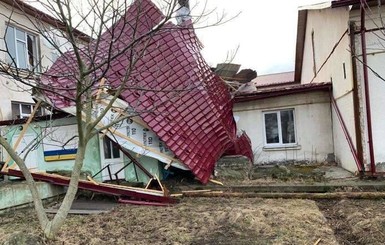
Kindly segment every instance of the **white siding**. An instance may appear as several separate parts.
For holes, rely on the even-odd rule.
[[[43,71],[52,64],[50,59],[52,56],[52,50],[46,45],[42,45],[44,37],[40,36],[28,18],[22,13],[20,11],[12,10],[12,7],[4,3],[0,3],[0,12],[4,14],[0,15],[0,36],[4,37],[7,24],[10,22],[14,26],[24,30],[29,33],[33,34],[37,37],[38,53],[42,58],[41,62],[42,70]],[[14,101],[30,103],[34,103],[31,96],[31,90],[28,86],[23,85],[19,82],[16,83],[12,78],[0,75],[0,120],[7,120],[11,119],[12,112],[11,111],[11,101]],[[1,51],[0,56],[0,60],[2,61],[6,60],[6,53]],[[5,44],[3,40],[0,43],[0,48],[5,50]],[[12,14],[12,20],[10,20],[4,15],[7,14]]]
[[[377,163],[381,163],[385,162],[385,141],[383,140],[385,137],[385,114],[382,106],[385,104],[385,80],[384,82],[385,74],[384,66],[385,58],[385,36],[382,31],[366,32],[366,44],[368,68],[369,87],[372,121],[372,127],[375,162]],[[370,162],[369,156],[367,123],[366,122],[366,111],[364,90],[363,65],[358,61],[358,80],[360,84],[360,96],[362,105],[360,109],[362,114],[361,122],[363,122],[364,127],[362,128],[363,134],[364,160],[366,164]],[[385,21],[384,15],[385,9],[383,6],[381,9],[373,8],[369,11],[365,17],[365,26],[367,30],[383,26],[382,25],[379,13],[382,13],[382,22]],[[356,51],[358,59],[362,61],[361,40],[361,35],[356,33],[355,38]],[[358,10],[351,11],[350,20],[356,23],[358,30],[360,27],[360,11]],[[378,77],[375,73],[379,75]]]
[[[333,94],[354,144],[355,146],[355,123],[354,118],[353,91],[352,65],[349,45],[350,39],[348,34],[344,34],[348,28],[349,14],[349,8],[342,7],[340,8],[331,8],[319,10],[308,10],[303,62],[301,83],[318,82],[324,82],[331,81],[333,85]],[[329,130],[333,132],[334,150],[337,162],[341,164],[344,168],[354,172],[357,168],[341,126],[334,112],[333,113],[333,125]],[[315,77],[313,69],[313,53],[315,57],[316,69],[319,72]],[[313,52],[312,35],[314,31],[314,52]],[[335,46],[334,52],[332,52]]]
[[[235,116],[239,116],[238,128],[245,130],[252,141],[252,146],[255,156],[255,164],[295,161],[322,162],[326,159],[328,154],[333,152],[333,148],[331,127],[331,119],[329,97],[327,92],[314,92],[295,95],[290,95],[248,102],[236,103],[233,110]],[[287,149],[280,148],[272,149],[267,149],[264,145],[263,112],[269,110],[278,110],[287,108],[294,108],[295,112],[295,123],[296,135],[298,146]]]

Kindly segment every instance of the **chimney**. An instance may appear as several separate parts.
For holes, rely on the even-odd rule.
[[[177,11],[176,12],[176,16],[177,24],[180,25],[181,25],[187,21],[191,20],[189,4],[189,0],[178,0],[178,3],[179,7]]]

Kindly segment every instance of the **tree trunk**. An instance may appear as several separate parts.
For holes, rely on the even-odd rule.
[[[22,172],[27,183],[29,187],[32,197],[35,209],[36,210],[39,222],[43,230],[45,229],[49,222],[48,218],[45,212],[43,204],[36,186],[36,184],[31,174],[26,166],[24,161],[19,156],[12,147],[6,140],[4,137],[0,136],[0,143],[19,167]]]
[[[65,196],[61,205],[58,211],[48,226],[44,228],[44,233],[47,238],[52,239],[54,238],[61,227],[64,223],[71,207],[74,199],[76,195],[78,188],[78,184],[82,167],[83,165],[87,143],[79,139],[79,143],[75,161],[71,176],[70,182]]]

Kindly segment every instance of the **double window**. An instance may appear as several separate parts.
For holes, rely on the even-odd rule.
[[[13,102],[11,103],[12,109],[12,119],[26,118],[30,116],[33,111],[34,107],[34,104],[25,103],[19,102]],[[44,109],[42,108],[40,108],[36,111],[35,116],[40,116],[44,114]]]
[[[266,146],[286,146],[295,145],[296,143],[295,126],[294,109],[284,109],[286,110],[272,111],[264,112],[263,115],[264,119],[265,143]]]
[[[8,61],[11,65],[21,69],[28,69],[30,70],[35,69],[35,71],[38,66],[37,43],[37,37],[21,29],[12,26],[8,26],[6,30],[6,34],[5,39],[8,52]]]

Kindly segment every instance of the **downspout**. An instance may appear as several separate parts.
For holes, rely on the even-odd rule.
[[[356,145],[356,151],[358,159],[361,164],[362,171],[360,172],[361,178],[364,175],[365,169],[363,158],[363,151],[361,123],[360,107],[359,92],[358,88],[357,67],[356,55],[355,40],[355,26],[354,22],[350,22],[349,27],[350,38],[351,58],[352,66],[353,88],[353,94],[354,116],[355,125]]]
[[[365,7],[363,2],[361,1],[360,11],[361,11],[361,35],[362,57],[363,64],[364,86],[365,97],[366,109],[367,122],[368,132],[368,140],[370,160],[370,171],[372,175],[375,175],[376,171],[373,142],[372,129],[371,111],[370,100],[368,72],[367,61],[366,43],[365,28]]]

